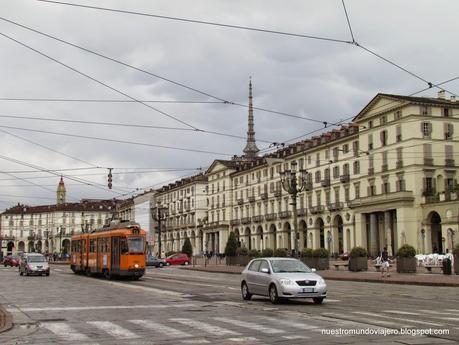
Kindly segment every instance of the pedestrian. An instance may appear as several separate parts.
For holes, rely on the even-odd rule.
[[[381,253],[381,270],[382,278],[386,277],[385,276],[385,272],[387,277],[390,277],[389,270],[389,266],[390,266],[388,254],[387,249],[388,248],[384,247],[382,252]]]

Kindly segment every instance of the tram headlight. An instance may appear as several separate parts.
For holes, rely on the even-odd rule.
[[[139,268],[139,265],[137,264],[134,265],[135,268]]]

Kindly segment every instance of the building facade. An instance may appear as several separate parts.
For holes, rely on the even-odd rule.
[[[70,250],[70,238],[74,233],[92,230],[109,222],[115,209],[114,201],[110,200],[96,200],[84,199],[77,203],[67,203],[65,199],[66,195],[65,187],[62,177],[57,188],[57,199],[55,205],[30,206],[19,204],[6,210],[0,216],[3,253],[22,252],[52,252],[65,253]]]
[[[204,252],[223,253],[229,233],[235,232],[240,244],[250,249],[281,248],[293,249],[296,240],[299,248],[326,248],[332,253],[348,252],[355,246],[364,246],[372,256],[377,256],[385,246],[392,256],[401,245],[410,244],[420,253],[449,252],[458,241],[459,217],[459,194],[456,159],[459,152],[458,136],[454,136],[459,106],[454,97],[447,99],[441,92],[437,98],[377,94],[350,124],[296,143],[265,156],[237,157],[230,161],[216,160],[207,171],[207,209],[201,211],[204,215],[197,227],[199,241],[193,244],[196,253]],[[298,230],[294,239],[292,196],[282,188],[281,172],[292,169],[292,162],[296,163],[295,167],[307,173],[297,197]],[[179,246],[168,246],[172,250],[180,250]]]

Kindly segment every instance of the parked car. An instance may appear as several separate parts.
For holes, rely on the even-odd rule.
[[[19,268],[19,273],[21,276],[24,274],[28,276],[34,274],[41,275],[45,274],[46,276],[50,276],[50,268],[47,260],[42,254],[34,253],[28,253],[27,255],[23,255]]]
[[[241,277],[241,291],[243,300],[250,300],[253,295],[257,295],[268,296],[273,304],[278,303],[280,299],[289,298],[312,298],[316,304],[321,304],[327,295],[327,286],[323,278],[315,273],[315,269],[311,269],[299,260],[292,258],[266,258],[252,259],[243,271]]]
[[[165,260],[166,265],[189,265],[190,261],[190,259],[187,254],[181,253],[177,253],[167,257]]]
[[[3,259],[3,263],[4,267],[11,266],[11,267],[15,267],[19,266],[20,258],[18,255],[8,255]]]
[[[152,266],[161,268],[162,267],[166,265],[165,261],[163,259],[152,256],[147,256],[146,263],[147,266]]]

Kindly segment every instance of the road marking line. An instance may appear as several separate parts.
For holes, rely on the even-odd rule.
[[[41,311],[65,311],[88,310],[94,310],[117,309],[155,309],[174,308],[193,307],[197,305],[189,303],[187,304],[182,304],[160,305],[144,305],[122,306],[97,306],[75,307],[58,307],[28,308],[20,308],[19,306],[20,311],[26,312]],[[14,311],[14,309],[7,309],[7,311]]]
[[[105,281],[101,280],[99,281],[110,285],[117,286],[127,288],[142,290],[144,291],[157,293],[159,295],[168,295],[178,297],[183,297],[184,293],[176,292],[168,290],[161,289],[145,286],[133,284],[129,284],[121,283],[110,281]]]
[[[445,311],[454,312],[459,312],[459,309],[445,309]]]
[[[258,339],[254,337],[241,337],[237,338],[229,338],[225,340],[227,340],[235,342],[243,342],[254,341],[258,341]]]
[[[76,331],[67,324],[62,322],[43,322],[45,323],[40,323],[41,326],[47,329],[56,335],[70,341],[87,341],[90,339],[84,334],[80,333]]]
[[[351,312],[354,314],[366,315],[367,316],[380,317],[387,318],[395,320],[399,320],[409,322],[422,324],[427,325],[440,327],[445,325],[441,324],[440,324],[429,322],[415,320],[403,318],[399,318],[391,316],[387,316],[380,314],[365,312]]]
[[[440,310],[440,312],[429,310],[417,310],[423,313],[439,315],[448,315],[459,316],[459,314],[458,313],[448,312],[441,312]]]
[[[155,321],[139,320],[128,320],[128,322],[150,329],[169,336],[169,337],[176,338],[184,338],[189,337],[192,335],[190,334],[182,331],[165,325],[160,324]]]
[[[421,315],[421,314],[414,312],[410,312],[394,310],[383,310],[383,312],[388,313],[398,314],[407,315],[413,315],[417,316]]]
[[[341,300],[336,299],[332,299],[326,298],[323,300],[326,302],[336,303],[337,302],[341,302]]]
[[[290,340],[309,339],[311,338],[307,336],[297,335],[291,335],[289,336],[281,336],[284,338]]]
[[[232,335],[240,335],[240,333],[217,326],[211,325],[210,324],[194,320],[181,318],[172,318],[168,320],[170,320],[174,322],[177,322],[190,327],[196,328],[203,331],[211,334]]]
[[[267,334],[274,334],[285,333],[285,331],[283,330],[273,328],[264,326],[262,325],[251,322],[241,321],[239,320],[222,317],[216,317],[213,319],[222,322],[231,324],[237,326],[254,330]]]
[[[434,317],[442,320],[451,321],[459,321],[459,317]]]
[[[130,339],[139,338],[136,334],[120,326],[108,321],[89,321],[88,324],[92,325],[101,330],[116,338],[126,339]]]
[[[208,340],[204,339],[192,339],[188,340],[183,340],[180,342],[187,344],[206,344],[211,343]]]
[[[309,330],[318,328],[317,326],[309,325],[304,323],[296,322],[288,320],[279,319],[271,317],[267,317],[261,316],[263,317],[258,317],[269,321],[282,325],[288,326],[304,330]]]
[[[359,319],[352,319],[352,321],[347,319],[342,319],[345,317],[344,316],[331,313],[323,313],[322,315],[326,317],[331,318],[335,321],[339,320],[338,323],[343,325],[349,323],[349,321],[351,321],[367,325],[371,325],[376,327],[379,326],[379,328],[382,324],[384,327],[389,327],[393,329],[398,329],[401,327],[409,328],[414,326],[408,325],[401,325],[398,323],[391,322],[379,320]],[[315,329],[311,331],[322,331],[320,330]]]

